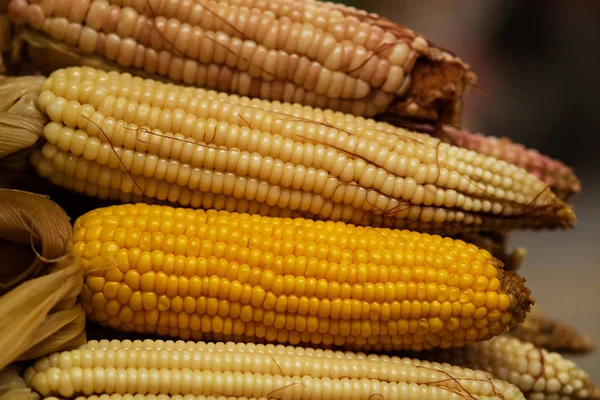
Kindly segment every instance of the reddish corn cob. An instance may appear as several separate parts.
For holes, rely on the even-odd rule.
[[[540,154],[536,149],[529,149],[522,145],[514,142],[507,138],[501,138],[486,136],[482,134],[475,134],[451,127],[447,127],[440,138],[445,142],[456,145],[501,159],[522,167],[548,184],[559,197],[565,199],[580,192],[581,188],[580,182],[572,169],[561,162]]]
[[[392,117],[385,117],[396,125],[427,133],[433,136],[440,138],[443,142],[458,146],[500,159],[525,169],[530,173],[538,177],[551,187],[554,192],[562,199],[566,199],[581,192],[581,185],[579,180],[572,169],[561,162],[541,154],[537,150],[528,148],[507,138],[500,138],[462,130],[450,125],[438,126],[422,123],[417,123],[400,118]]]
[[[370,116],[387,111],[399,115],[455,123],[459,122],[462,95],[467,85],[475,82],[475,76],[462,61],[450,53],[435,47],[415,32],[378,16],[341,5],[314,1],[280,0],[261,1],[245,0],[226,1],[196,0],[12,0],[8,9],[14,22],[28,24],[21,37],[35,48],[51,49],[67,59],[54,63],[54,67],[79,64],[112,69],[124,69],[135,74],[141,73],[253,97],[290,102]],[[58,58],[46,56],[45,61]]]

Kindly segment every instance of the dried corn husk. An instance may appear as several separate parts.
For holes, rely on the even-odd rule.
[[[511,330],[507,334],[518,338],[523,341],[532,342],[535,346],[543,348],[549,351],[567,354],[591,353],[594,349],[595,345],[591,338],[584,335],[573,327],[551,318],[545,314],[541,313],[538,307],[534,307],[523,323],[516,326]]]
[[[0,75],[6,73],[6,67],[4,64],[4,56],[10,47],[10,22],[7,15],[0,14]],[[1,7],[0,5],[0,13],[2,12]]]
[[[68,217],[60,207],[45,197],[21,191],[0,189],[0,259],[4,261],[0,265],[0,350],[0,370],[12,361],[30,359],[85,343],[84,314],[76,300],[83,284],[83,273],[78,259],[71,251],[71,226]]]
[[[39,87],[44,78],[40,76],[10,77],[0,76],[0,159],[17,151],[33,146],[39,138],[39,134],[45,123],[46,119],[37,106],[37,97],[39,93]]]
[[[15,364],[16,365],[11,365],[0,371],[0,400],[36,400],[41,397],[31,389],[28,386],[21,376],[23,368]]]

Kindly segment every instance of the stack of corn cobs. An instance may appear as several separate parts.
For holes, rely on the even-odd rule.
[[[13,35],[13,54],[36,64],[43,75],[3,79],[4,93],[35,94],[34,120],[26,129],[36,142],[28,159],[40,176],[65,189],[108,201],[109,206],[89,211],[74,222],[71,251],[80,259],[85,278],[79,299],[90,323],[88,344],[38,359],[23,373],[23,380],[42,397],[112,400],[291,399],[598,399],[600,395],[585,372],[555,351],[586,351],[592,347],[574,332],[530,311],[533,301],[523,279],[515,271],[523,256],[521,249],[508,255],[503,244],[510,230],[571,228],[577,219],[567,200],[581,189],[571,168],[510,141],[470,133],[459,128],[463,92],[475,83],[475,74],[457,57],[409,29],[372,14],[337,4],[305,0],[10,0],[7,11]]]

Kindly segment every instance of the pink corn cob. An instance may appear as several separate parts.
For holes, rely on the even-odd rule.
[[[389,121],[396,125],[422,132],[438,137],[445,142],[503,160],[525,169],[548,184],[555,193],[563,200],[577,194],[581,191],[581,183],[571,168],[559,161],[539,153],[537,150],[528,148],[505,137],[501,138],[462,130],[450,125],[441,125],[435,126],[431,124],[415,122],[396,117],[389,117]]]

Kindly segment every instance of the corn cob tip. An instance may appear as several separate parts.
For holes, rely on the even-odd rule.
[[[577,221],[576,215],[572,207],[568,204],[560,202],[563,204],[558,204],[556,210],[556,215],[562,222],[563,227],[570,228],[574,226]]]
[[[528,399],[576,399],[589,400],[598,399],[598,389],[591,380],[589,374],[574,362],[557,353],[538,347],[533,343],[525,341],[506,335],[502,335],[489,340],[456,349],[442,350],[420,353],[419,358],[427,360],[448,363],[459,366],[466,366],[470,368],[481,369],[492,374],[498,379],[505,380],[518,387]]]
[[[476,82],[475,74],[465,65],[461,62],[434,61],[426,58],[417,60],[413,73],[413,84],[408,93],[396,102],[391,104],[388,111],[393,114],[412,117],[421,120],[443,121],[452,124],[460,124],[460,117],[462,109],[462,97],[468,85]]]
[[[577,217],[572,205],[565,202],[560,199],[547,187],[547,191],[550,192],[549,203],[535,208],[532,206],[525,206],[519,215],[522,217],[527,215],[528,217],[543,221],[546,226],[562,229],[570,229],[574,227],[577,222]]]
[[[550,186],[546,186],[529,205],[521,206],[520,211],[514,215],[518,218],[526,217],[540,221],[542,225],[551,228],[572,229],[577,222],[577,217],[572,205],[562,200],[552,191]],[[535,202],[544,196],[546,196],[545,204],[534,205]]]
[[[448,144],[461,147],[511,163],[523,168],[550,186],[552,190],[560,199],[565,200],[581,192],[581,183],[574,170],[560,161],[542,154],[536,150],[515,142],[509,138],[490,136],[480,133],[475,133],[449,125],[438,125],[410,120],[394,115],[384,115],[382,119],[400,127],[427,134],[438,138]]]
[[[528,148],[505,137],[486,136],[480,133],[474,133],[451,126],[446,126],[438,130],[438,136],[444,141],[450,144],[456,145],[511,162],[523,168],[543,181],[551,187],[553,192],[560,198],[564,200],[581,192],[581,184],[579,179],[572,168],[557,160],[542,154],[534,149]]]
[[[526,279],[520,276],[513,271],[505,270],[502,268],[498,268],[498,278],[500,281],[504,290],[509,296],[511,300],[511,307],[509,310],[512,312],[515,323],[520,323],[524,321],[527,314],[535,303],[534,299],[531,295],[531,290],[525,285]],[[499,263],[502,263],[498,260]]]

